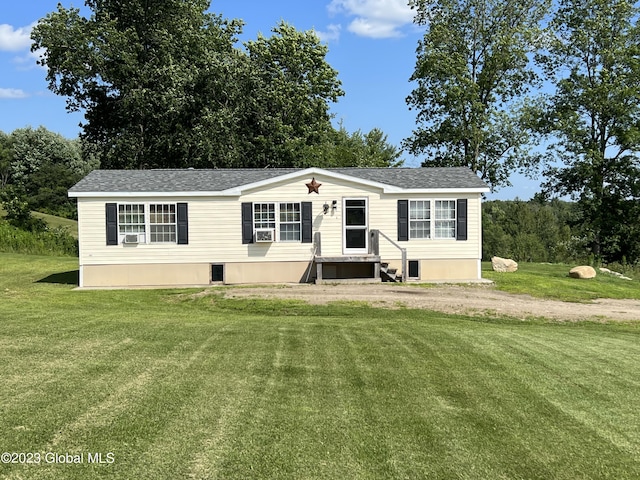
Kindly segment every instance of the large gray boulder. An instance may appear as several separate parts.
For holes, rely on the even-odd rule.
[[[495,256],[491,259],[493,271],[504,273],[517,271],[519,265],[513,260]]]
[[[578,266],[571,269],[568,275],[573,278],[588,279],[596,277],[596,272],[594,268],[590,266]]]

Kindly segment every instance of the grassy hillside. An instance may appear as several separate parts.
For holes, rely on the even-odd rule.
[[[47,214],[39,212],[32,212],[35,217],[41,218],[52,228],[61,227],[66,228],[71,236],[77,239],[78,237],[78,222],[75,220],[65,218]]]
[[[72,291],[78,275],[76,259],[0,254],[0,377],[4,386],[0,391],[0,452],[36,452],[41,456],[40,465],[0,463],[0,478],[67,479],[286,478],[574,479],[579,478],[640,479],[640,413],[636,407],[640,382],[640,324],[553,323],[482,319],[411,310],[388,311],[353,305],[310,306],[294,301],[225,300],[217,295],[200,295],[198,290]],[[45,462],[49,453],[84,455],[80,465]],[[88,464],[88,453],[99,453],[113,464]]]
[[[617,278],[611,275],[598,273],[595,279],[575,279],[568,276],[569,270],[576,265],[528,263],[520,263],[517,272],[507,273],[493,272],[490,262],[484,262],[482,276],[495,282],[497,288],[510,293],[526,294],[541,298],[547,298],[565,301],[582,302],[594,300],[598,298],[633,299],[640,299],[640,280],[636,278],[630,281]]]
[[[42,218],[51,228],[62,227],[67,229],[70,235],[77,239],[78,237],[78,232],[77,221],[75,220],[65,218],[34,211],[32,213],[35,217]],[[0,218],[4,218],[7,212],[0,206]]]

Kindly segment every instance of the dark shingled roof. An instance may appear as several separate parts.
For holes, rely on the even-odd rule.
[[[306,169],[210,169],[206,170],[192,169],[160,169],[156,170],[94,170],[69,190],[70,193],[161,192],[218,192],[270,179],[300,171]],[[446,168],[329,168],[324,170],[364,180],[371,181],[403,189],[487,189],[487,185],[470,170],[464,167]]]

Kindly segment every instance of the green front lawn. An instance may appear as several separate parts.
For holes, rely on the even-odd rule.
[[[199,290],[72,291],[77,260],[0,254],[0,452],[38,452],[43,456],[40,465],[0,464],[0,478],[57,479],[305,478],[556,479],[597,478],[640,479],[640,414],[637,407],[640,390],[640,326],[635,324],[553,323],[479,319],[413,310],[386,311],[359,305],[309,306],[295,301],[225,300],[215,295],[198,295]],[[81,465],[45,464],[45,453],[84,454]],[[88,453],[102,453],[103,464],[88,464]]]
[[[568,276],[569,272],[575,265],[528,263],[520,263],[517,272],[505,273],[493,272],[490,262],[483,262],[482,269],[482,276],[495,282],[496,288],[510,293],[531,295],[536,297],[575,302],[586,302],[601,298],[628,299],[640,299],[640,281],[636,278],[630,281],[620,279],[611,275],[597,272],[596,278],[590,279],[576,279]]]

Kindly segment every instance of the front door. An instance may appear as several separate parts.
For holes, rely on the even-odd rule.
[[[343,199],[343,254],[368,254],[368,199],[366,198],[347,198]]]

